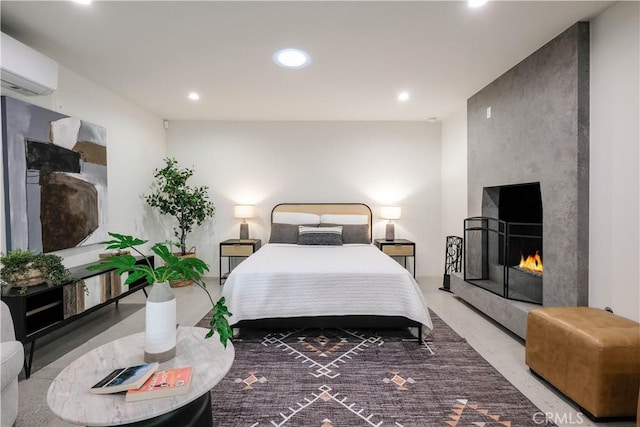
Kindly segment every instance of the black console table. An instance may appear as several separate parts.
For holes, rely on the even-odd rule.
[[[129,285],[128,290],[124,290],[120,276],[116,274],[113,268],[108,268],[90,271],[86,268],[95,262],[68,269],[76,280],[57,286],[42,284],[28,287],[23,294],[20,287],[11,287],[3,289],[1,298],[8,306],[13,317],[16,339],[22,342],[25,346],[30,343],[29,357],[25,359],[24,366],[26,378],[30,377],[36,338],[37,339],[65,325],[113,302],[117,304],[120,299],[141,289],[146,294],[145,287],[147,283],[144,278],[140,279]],[[146,262],[145,258],[137,256],[137,263]],[[148,260],[153,266],[153,257],[149,256]],[[86,284],[91,281],[90,286]]]

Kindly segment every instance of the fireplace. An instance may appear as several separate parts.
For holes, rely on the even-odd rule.
[[[469,241],[465,243],[465,269],[469,268],[468,278],[489,281],[490,257],[495,257],[496,272],[507,277],[507,295],[512,298],[517,275],[514,263],[500,264],[500,257],[481,250],[497,247],[519,255],[515,240],[541,243],[539,254],[544,267],[543,276],[522,275],[537,282],[537,293],[542,282],[542,305],[546,307],[565,306],[587,306],[589,301],[589,51],[589,22],[579,21],[467,100],[467,215],[488,218],[475,224],[480,228],[486,223],[485,231],[469,231]],[[456,295],[520,337],[525,339],[527,312],[538,305],[504,298],[504,277],[494,277],[498,284],[497,295],[466,281],[464,275],[452,273],[449,287]],[[535,184],[527,188],[541,195],[541,203],[532,209],[530,205],[536,197],[529,197],[509,207],[500,203],[512,191],[525,190],[515,184]],[[524,231],[510,227],[508,240],[506,223],[527,223]],[[538,212],[538,218],[522,218],[520,209],[527,205],[526,212]],[[534,236],[536,229],[542,229],[542,240]],[[503,220],[504,237],[500,233],[500,225],[495,223]],[[500,210],[513,216],[500,218]],[[487,110],[490,106],[494,114],[487,119]]]
[[[542,201],[539,182],[483,188],[482,216],[468,218],[464,221],[465,247],[465,259],[464,280],[483,289],[509,299],[538,304],[543,303],[543,246]]]

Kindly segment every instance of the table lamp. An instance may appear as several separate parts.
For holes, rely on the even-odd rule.
[[[248,224],[246,221],[247,218],[252,218],[254,215],[254,205],[234,205],[234,217],[239,218],[243,220],[240,226],[240,240],[245,240],[249,239],[249,235]]]
[[[392,223],[392,220],[396,220],[401,218],[401,207],[395,206],[386,206],[381,208],[381,213],[380,217],[383,219],[388,219],[389,221],[386,226],[385,240],[395,240],[394,223]]]

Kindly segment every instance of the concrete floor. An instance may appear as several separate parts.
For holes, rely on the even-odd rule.
[[[47,407],[46,396],[50,383],[65,366],[83,354],[103,344],[123,336],[143,331],[144,323],[144,293],[138,292],[122,299],[117,309],[112,304],[83,319],[72,323],[46,340],[39,341],[36,349],[32,374],[28,380],[21,376],[19,383],[19,414],[16,427],[72,426],[56,418]],[[524,362],[524,345],[520,340],[485,317],[452,294],[438,290],[443,279],[421,277],[418,281],[430,308],[464,338],[505,377],[545,413],[549,413],[559,426],[588,426],[633,427],[635,422],[593,423],[579,414],[577,408],[551,390],[529,372]],[[181,325],[192,326],[210,310],[208,299],[203,297],[202,290],[194,286],[176,288],[178,321]],[[208,280],[208,288],[216,300],[220,294],[217,277]],[[544,425],[542,415],[534,423]]]

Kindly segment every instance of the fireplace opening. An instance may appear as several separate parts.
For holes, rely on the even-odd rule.
[[[483,188],[482,216],[465,219],[465,266],[464,277],[465,281],[506,298],[538,304],[542,304],[542,292],[544,268],[543,263],[542,226],[542,202],[539,182]]]

